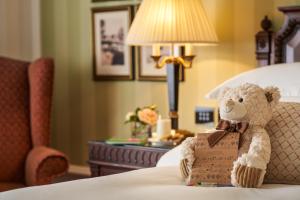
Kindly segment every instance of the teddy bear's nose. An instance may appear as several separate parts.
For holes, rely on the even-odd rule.
[[[229,99],[226,103],[226,107],[230,107],[234,106],[234,101],[231,99]]]
[[[225,110],[226,112],[230,112],[233,108],[235,104],[233,100],[232,99],[228,99],[230,100],[226,101],[225,106]]]

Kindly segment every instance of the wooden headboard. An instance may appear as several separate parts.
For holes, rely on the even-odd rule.
[[[281,28],[278,32],[271,31],[272,23],[266,16],[262,21],[261,26],[263,30],[258,32],[256,35],[256,57],[258,66],[264,66],[272,64],[283,63],[290,63],[300,61],[300,6],[292,6],[290,7],[279,7],[278,9],[285,15],[285,19],[284,23]]]

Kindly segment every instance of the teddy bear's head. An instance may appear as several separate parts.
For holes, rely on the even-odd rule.
[[[247,83],[235,88],[225,88],[222,92],[219,97],[220,107],[220,115],[221,119],[240,122],[240,121],[244,121],[249,123],[255,125],[265,126],[269,121],[272,117],[272,109],[278,102],[280,98],[280,93],[277,87],[268,87],[264,89],[256,85]]]

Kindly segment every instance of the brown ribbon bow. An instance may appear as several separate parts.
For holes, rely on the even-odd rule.
[[[217,131],[211,134],[208,138],[208,142],[210,147],[212,147],[215,145],[224,137],[229,133],[232,132],[236,132],[240,134],[239,146],[240,148],[243,138],[242,140],[242,135],[247,129],[249,125],[247,122],[232,123],[229,121],[224,120],[220,120],[216,128]]]

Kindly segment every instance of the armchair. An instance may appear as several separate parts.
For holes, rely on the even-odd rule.
[[[51,183],[53,179],[65,173],[68,168],[68,160],[64,154],[48,147],[50,139],[50,124],[51,102],[54,71],[54,65],[52,59],[43,58],[31,63],[0,57],[0,192],[21,187],[46,184]]]

